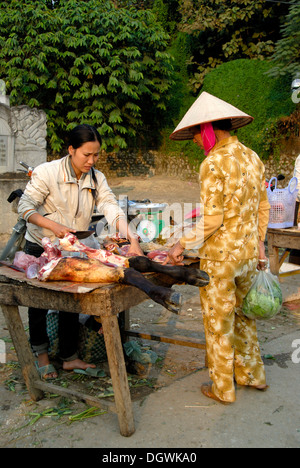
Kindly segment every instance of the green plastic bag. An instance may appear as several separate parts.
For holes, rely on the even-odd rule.
[[[282,292],[277,277],[266,271],[260,270],[243,302],[242,309],[244,315],[250,319],[263,320],[268,320],[278,314],[282,306],[283,299],[282,298]]]

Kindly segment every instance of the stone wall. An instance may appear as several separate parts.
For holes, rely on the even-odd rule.
[[[286,178],[285,181],[287,181],[293,176],[295,161],[298,155],[300,155],[300,137],[294,137],[282,143],[282,150],[279,159],[271,158],[265,163],[266,171],[266,176],[268,179],[279,174],[283,174]],[[283,181],[284,186],[287,184]]]
[[[0,102],[0,173],[15,173],[19,168],[19,161],[25,162],[30,166],[35,166],[44,162],[47,160],[46,142],[47,126],[47,119],[44,111],[37,109],[32,109],[27,106],[18,106],[12,107]],[[7,96],[1,96],[7,98],[7,103],[9,101]]]
[[[11,193],[15,190],[19,189],[24,190],[27,183],[28,183],[29,179],[26,174],[20,173],[7,173],[5,174],[0,174],[0,249],[5,245],[11,235],[13,226],[15,225],[18,219],[17,208],[14,203],[9,203],[7,199]]]
[[[102,153],[97,164],[97,168],[105,174],[108,179],[119,177],[151,177],[155,175],[165,175],[171,177],[198,182],[198,171],[196,167],[191,167],[186,157],[176,158],[154,151],[136,152],[132,151],[109,155]],[[12,191],[19,188],[23,189],[28,181],[28,177],[24,174],[20,173],[9,173],[0,175],[0,243],[7,240],[17,219],[17,215],[12,210],[12,206],[7,202],[7,198]],[[279,160],[271,159],[265,163],[266,169],[266,176],[268,179],[279,174],[285,175],[285,180],[277,185],[285,187],[293,175],[295,159],[300,153],[300,138],[295,138],[290,140],[285,145]]]
[[[164,175],[194,181],[198,181],[198,168],[190,165],[187,157],[173,157],[162,153],[158,151],[147,151],[143,152],[127,151],[116,154],[110,154],[102,153],[97,164],[97,168],[103,172],[107,178],[141,176]],[[277,159],[272,157],[265,162],[266,172],[266,178],[268,179],[279,174],[283,174],[287,182],[293,175],[295,161],[300,152],[300,138],[294,137],[283,143],[280,158]]]

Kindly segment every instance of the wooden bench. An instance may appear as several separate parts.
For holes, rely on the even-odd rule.
[[[160,336],[133,332],[129,330],[129,309],[150,298],[135,287],[118,284],[102,284],[59,282],[44,283],[35,279],[31,280],[27,279],[24,273],[2,266],[0,270],[0,303],[10,335],[14,345],[30,397],[35,401],[42,399],[45,392],[67,395],[69,394],[94,406],[106,407],[117,413],[121,435],[127,437],[133,434],[135,429],[131,398],[128,382],[118,320],[118,314],[126,310],[127,336],[139,336],[146,339],[152,339],[187,346],[205,349],[205,344],[184,340],[174,340]],[[41,380],[34,363],[34,357],[29,344],[19,312],[19,306],[43,308],[97,316],[101,318],[109,368],[113,385],[115,405],[88,395],[58,386]],[[158,284],[171,287],[174,282],[171,278],[155,274],[147,274],[148,279]]]
[[[300,269],[292,272],[293,273],[284,273],[280,274],[280,268],[292,249],[300,250],[300,230],[298,230],[296,226],[292,228],[280,229],[269,228],[267,231],[268,253],[270,264],[270,271],[275,275],[286,276],[292,274],[296,274],[300,273]],[[279,254],[280,254],[279,249],[285,249],[280,258]]]

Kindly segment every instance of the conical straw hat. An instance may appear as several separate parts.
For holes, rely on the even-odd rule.
[[[246,114],[230,104],[206,92],[202,92],[183,118],[169,138],[173,140],[186,140],[193,139],[193,133],[190,128],[203,123],[218,121],[218,120],[231,119],[232,124],[230,129],[233,130],[245,126],[253,121],[253,117]]]

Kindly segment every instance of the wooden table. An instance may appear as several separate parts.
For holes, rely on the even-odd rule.
[[[298,230],[296,226],[292,228],[280,229],[269,228],[267,231],[268,253],[270,262],[270,271],[275,275],[279,275],[279,271],[282,264],[284,260],[289,253],[291,249],[300,250],[300,230]],[[286,249],[281,258],[279,258],[279,249]]]
[[[51,393],[70,394],[95,406],[106,406],[117,413],[118,417],[121,435],[128,437],[133,434],[135,430],[131,399],[118,321],[118,314],[148,299],[145,293],[134,287],[120,284],[102,284],[59,282],[41,282],[35,279],[31,280],[27,279],[24,273],[18,272],[2,265],[0,269],[0,303],[18,358],[26,385],[31,398],[35,401],[42,399],[45,391]],[[93,397],[69,390],[41,380],[34,363],[34,359],[19,312],[19,306],[43,308],[83,314],[100,316],[102,325],[107,355],[114,393],[115,405]],[[174,285],[174,280],[164,275],[147,274],[148,279],[157,284],[168,286]],[[194,342],[175,340],[174,344],[205,348],[205,344]],[[150,335],[145,335],[140,337],[172,343],[172,339]],[[131,334],[130,330],[126,330],[129,336]]]

